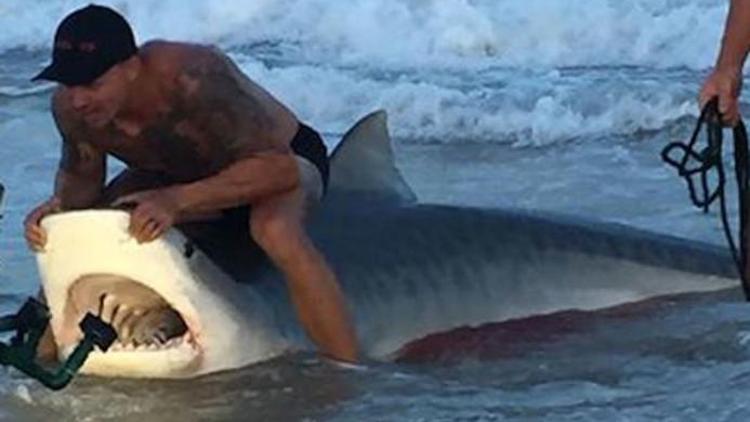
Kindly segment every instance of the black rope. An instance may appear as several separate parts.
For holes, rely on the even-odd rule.
[[[738,188],[739,252],[729,222],[726,201],[726,179],[722,155],[723,133],[722,120],[718,107],[718,99],[715,98],[706,105],[702,111],[696,126],[688,143],[672,142],[662,150],[661,156],[664,161],[677,169],[679,174],[687,183],[692,203],[707,213],[711,204],[718,200],[723,230],[739,273],[746,300],[750,302],[750,288],[747,261],[747,253],[750,240],[747,229],[748,217],[748,196],[750,192],[750,162],[748,156],[747,133],[743,122],[739,121],[733,129],[734,145],[735,176]],[[704,124],[706,128],[707,145],[700,152],[696,152],[696,144]],[[715,169],[717,176],[717,187],[711,192],[709,185],[709,173]],[[697,174],[699,178],[701,191],[698,192],[694,178]],[[673,158],[675,150],[682,154],[680,159]]]

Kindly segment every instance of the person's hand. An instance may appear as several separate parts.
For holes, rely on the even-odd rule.
[[[36,252],[42,252],[47,241],[46,232],[40,225],[40,221],[46,216],[61,211],[61,201],[56,197],[52,197],[32,210],[27,216],[24,221],[25,234],[25,238],[30,249]]]
[[[130,217],[129,232],[139,243],[154,241],[176,223],[180,213],[176,196],[173,190],[169,188],[159,189],[142,191],[123,196],[115,200],[112,205],[116,207],[125,205],[133,206]]]
[[[719,111],[723,117],[723,123],[731,126],[735,126],[740,118],[738,98],[741,92],[742,80],[741,70],[715,68],[704,82],[699,95],[699,102],[702,110],[708,102],[716,96],[719,100]]]

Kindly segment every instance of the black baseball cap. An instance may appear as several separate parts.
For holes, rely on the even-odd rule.
[[[52,63],[31,80],[37,81],[41,79],[55,81],[70,86],[89,84],[115,65],[136,54],[137,50],[132,29],[122,15],[110,8],[93,4],[77,10],[65,17],[59,25],[55,34],[52,58]]]

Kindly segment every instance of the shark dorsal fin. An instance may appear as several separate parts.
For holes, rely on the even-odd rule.
[[[344,136],[342,140],[332,153],[330,161],[331,172],[329,186],[329,191],[333,194],[351,193],[365,195],[371,199],[394,201],[401,203],[410,203],[416,201],[416,197],[396,167],[389,134],[387,127],[387,115],[385,111],[379,109],[359,120]]]

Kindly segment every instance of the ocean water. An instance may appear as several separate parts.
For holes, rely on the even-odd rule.
[[[319,0],[123,0],[107,2],[128,16],[140,41],[158,38],[216,44],[225,49],[241,68],[323,133],[332,147],[357,118],[379,107],[387,110],[399,166],[422,202],[544,210],[621,223],[724,245],[716,212],[705,215],[690,206],[684,184],[660,161],[659,152],[666,143],[688,137],[697,116],[696,94],[716,56],[728,2],[719,0],[526,0],[351,0],[343,3]],[[529,330],[498,338],[488,329],[474,350],[431,363],[369,363],[357,368],[341,367],[311,355],[294,355],[238,370],[189,381],[137,381],[82,377],[66,390],[54,394],[11,370],[0,376],[0,420],[297,420],[377,421],[612,420],[747,420],[750,414],[746,399],[750,386],[750,313],[738,290],[672,298],[610,310],[584,313],[566,312],[544,318]],[[8,188],[0,228],[0,310],[10,313],[39,288],[35,264],[24,244],[21,224],[27,210],[49,195],[59,154],[59,140],[48,112],[52,84],[32,84],[27,80],[48,61],[50,39],[61,16],[87,2],[67,0],[4,0],[0,6],[0,181]]]

